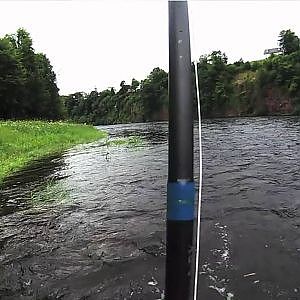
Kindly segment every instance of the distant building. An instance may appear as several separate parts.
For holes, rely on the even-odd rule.
[[[283,52],[282,48],[270,48],[272,49],[267,49],[264,51],[264,55],[270,54],[279,53]]]

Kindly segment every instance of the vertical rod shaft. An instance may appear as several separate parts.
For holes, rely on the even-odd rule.
[[[169,159],[167,213],[167,247],[166,270],[166,300],[188,300],[191,293],[191,250],[193,238],[194,204],[195,190],[193,178],[193,132],[192,79],[188,9],[187,1],[179,0],[180,1],[169,0]]]

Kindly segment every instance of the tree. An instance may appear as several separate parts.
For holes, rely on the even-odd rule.
[[[6,119],[10,118],[25,119],[31,118],[52,119],[57,119],[61,117],[62,112],[62,108],[58,92],[58,88],[56,84],[56,76],[49,60],[44,53],[35,53],[32,44],[32,40],[29,33],[25,29],[19,28],[15,34],[7,35],[0,40],[0,109],[1,107],[0,118]]]
[[[296,34],[290,30],[282,30],[279,35],[279,45],[283,50],[284,54],[290,54],[299,50],[300,48],[299,40],[298,36],[294,35]]]
[[[24,71],[18,58],[15,51],[11,45],[9,39],[5,38],[0,39],[0,118],[6,119],[10,118],[14,118],[22,115],[23,107],[21,102],[23,94],[24,88]]]
[[[141,95],[141,99],[143,100],[144,113],[144,117],[145,121],[147,120],[151,120],[156,112],[157,112],[167,105],[168,101],[168,73],[158,67],[153,69],[149,76],[141,82],[141,87],[140,91]]]
[[[220,51],[214,51],[209,55],[201,56],[199,60],[198,68],[200,91],[200,97],[202,108],[202,114],[209,117],[217,115],[222,114],[228,102],[231,91],[230,81],[234,75],[234,66],[226,64],[228,60],[226,55]]]

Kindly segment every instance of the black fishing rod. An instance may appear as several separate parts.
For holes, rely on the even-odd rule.
[[[187,0],[169,0],[168,4],[169,6],[169,157],[168,180],[167,203],[167,244],[165,300],[188,300],[191,295],[192,286],[191,281],[192,271],[191,270],[193,233],[195,188],[193,174],[193,115],[192,72],[188,10]]]

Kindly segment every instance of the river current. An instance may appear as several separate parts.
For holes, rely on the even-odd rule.
[[[167,141],[168,131],[167,123],[155,123],[102,126],[98,127],[108,132],[112,140],[121,137],[139,136],[139,143],[119,145],[102,141],[76,147],[60,155],[39,161],[8,179],[0,189],[0,299],[65,299],[69,300],[98,299],[161,299],[164,288],[166,193],[168,151]],[[224,299],[243,300],[300,299],[300,117],[271,117],[267,118],[249,118],[205,120],[202,125],[203,135],[203,187],[199,290],[199,299],[212,300]],[[197,184],[199,177],[197,124],[195,124],[195,179]]]

